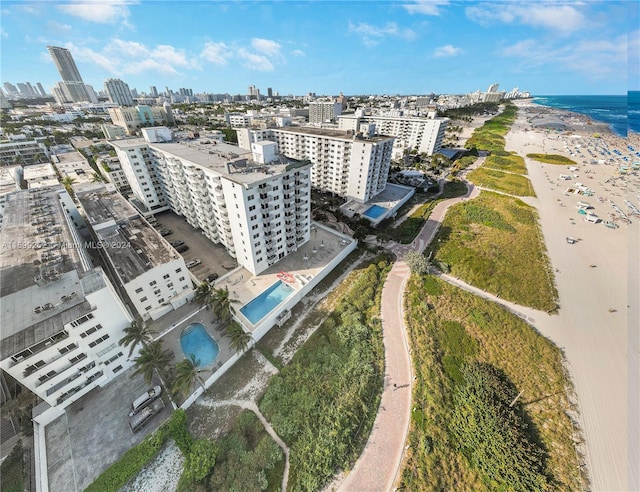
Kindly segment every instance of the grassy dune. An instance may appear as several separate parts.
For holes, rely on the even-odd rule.
[[[557,307],[557,292],[554,285],[554,281],[537,222],[538,217],[535,209],[515,198],[484,191],[478,198],[458,204],[450,208],[438,233],[430,248],[435,260],[449,264],[452,274],[471,284],[516,303],[545,311],[554,311]]]
[[[520,156],[514,153],[504,152],[497,152],[488,156],[485,160],[484,166],[488,168],[520,174],[526,175],[527,171],[524,159]]]
[[[540,162],[551,164],[560,165],[576,165],[576,162],[571,159],[561,155],[555,154],[547,154],[531,153],[526,156]]]
[[[475,129],[470,139],[467,140],[465,147],[470,148],[476,147],[478,150],[499,151],[504,149],[505,141],[504,137],[508,132],[512,124],[515,120],[517,112],[517,107],[511,104],[507,104],[503,111],[494,117],[486,121],[483,126]]]
[[[468,175],[468,179],[477,185],[481,187],[516,196],[529,196],[536,197],[535,192],[530,180],[526,177],[519,174],[507,173],[486,167],[486,164],[472,171]]]
[[[411,340],[413,364],[416,376],[412,422],[408,440],[409,447],[401,485],[404,490],[440,491],[444,490],[503,491],[532,490],[566,491],[581,490],[578,462],[572,438],[572,424],[567,412],[569,405],[565,392],[566,381],[561,363],[561,351],[517,317],[495,304],[451,286],[433,277],[413,275],[406,296],[408,328]],[[486,408],[486,397],[496,394],[486,379],[475,379],[475,404],[469,407],[468,369],[478,364],[501,376],[501,411],[483,414],[492,418],[477,427],[474,414]],[[513,408],[503,402],[511,402],[521,390],[522,394]],[[477,447],[469,448],[469,436],[477,441]]]

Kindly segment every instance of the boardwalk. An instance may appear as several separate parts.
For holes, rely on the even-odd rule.
[[[363,452],[352,470],[337,489],[342,492],[364,491],[371,492],[393,490],[399,478],[407,434],[409,429],[412,398],[412,372],[410,352],[404,320],[403,303],[403,295],[406,283],[410,275],[410,270],[402,259],[407,251],[422,251],[433,238],[449,206],[471,197],[476,197],[479,192],[470,185],[470,189],[465,197],[455,198],[441,202],[435,207],[429,219],[418,236],[411,245],[390,244],[391,249],[399,257],[386,279],[381,300],[381,310],[385,356],[385,379],[380,405],[373,428]]]

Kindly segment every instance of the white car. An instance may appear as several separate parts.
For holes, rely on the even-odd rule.
[[[197,259],[196,260],[192,260],[186,263],[186,267],[190,269],[196,266],[201,264],[201,260]]]

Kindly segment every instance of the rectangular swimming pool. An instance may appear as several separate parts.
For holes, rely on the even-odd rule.
[[[387,208],[382,207],[378,205],[373,205],[367,209],[363,214],[363,215],[372,219],[376,219],[381,216],[381,215],[387,211]]]
[[[279,280],[240,309],[240,311],[254,326],[282,302],[294,292],[294,288]]]

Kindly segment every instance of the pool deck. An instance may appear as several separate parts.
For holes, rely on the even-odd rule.
[[[374,197],[365,203],[361,203],[351,200],[341,206],[341,211],[347,216],[352,217],[355,215],[360,215],[369,219],[374,226],[386,218],[393,215],[402,205],[412,197],[415,192],[415,188],[403,185],[387,183],[385,190]],[[378,217],[371,217],[364,215],[364,212],[374,205],[382,207],[387,210]]]
[[[314,222],[312,227],[310,240],[295,252],[290,254],[268,269],[258,275],[254,275],[244,268],[239,268],[220,278],[215,283],[215,288],[228,288],[230,292],[230,297],[238,302],[233,304],[238,318],[246,329],[254,333],[260,328],[265,318],[254,326],[240,313],[239,309],[275,283],[279,281],[278,274],[283,271],[293,275],[295,282],[288,284],[296,291],[271,312],[276,313],[292,308],[291,301],[296,302],[310,291],[313,286],[333,269],[336,259],[348,251],[352,250],[355,246],[353,239],[338,232]]]

